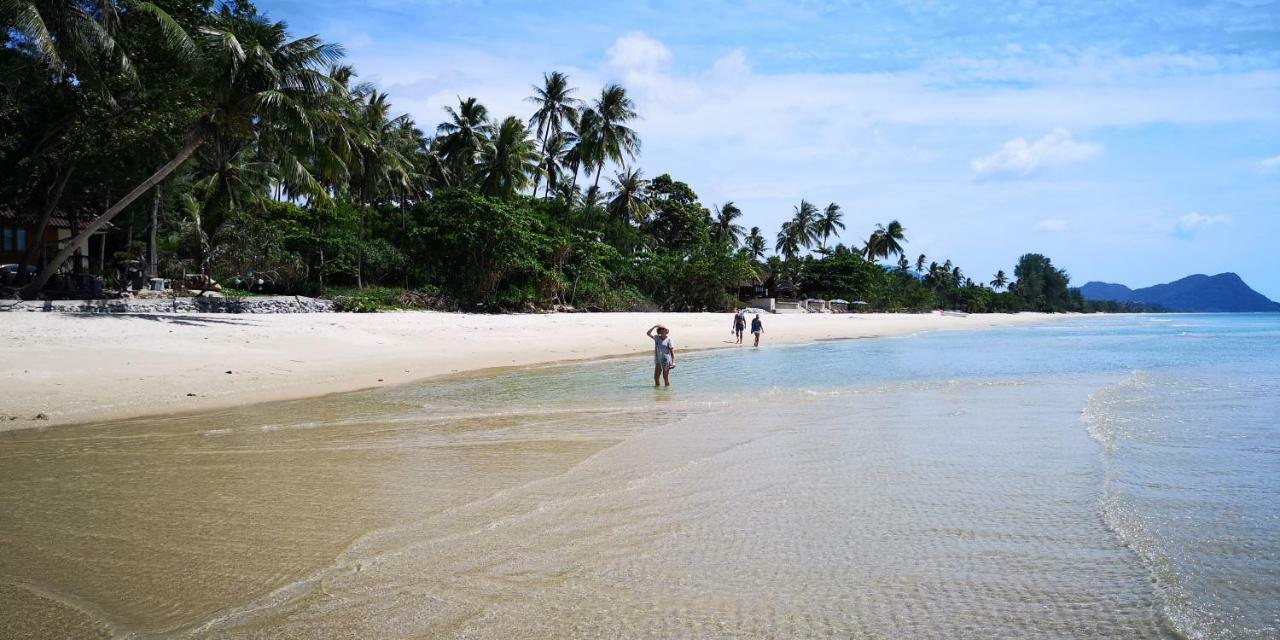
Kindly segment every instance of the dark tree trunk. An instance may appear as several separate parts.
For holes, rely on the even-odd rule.
[[[79,276],[82,271],[82,251],[77,242],[79,238],[79,216],[77,211],[69,212],[70,230],[72,237],[69,241],[73,246],[73,264],[72,271],[74,275]],[[86,234],[86,239],[92,234]],[[88,246],[86,241],[85,246]]]
[[[547,126],[542,138],[540,151],[542,158],[542,163],[540,167],[544,166],[548,163],[547,156],[547,143],[551,126]],[[532,193],[536,199],[538,189],[541,179],[541,172],[535,174],[535,184]]]
[[[43,238],[50,218],[58,203],[73,169],[73,165],[69,164],[60,170],[51,189],[47,194],[44,205],[41,210],[40,217],[34,236],[28,239],[28,245],[18,263],[17,284],[25,284],[29,277],[27,271],[27,267],[41,256],[44,246]]]
[[[405,190],[402,188],[401,196],[399,204],[401,224],[402,229],[401,236],[403,247],[405,262],[403,273],[403,285],[405,289],[409,289],[409,280],[410,262],[408,258],[409,254],[409,244],[407,230],[407,224],[405,200]]]
[[[157,244],[158,218],[159,210],[163,194],[163,185],[157,185],[148,226],[147,257],[147,265],[146,274],[148,278],[153,278],[158,277],[158,249]]]
[[[357,288],[362,290],[364,288],[363,279],[363,270],[364,262],[363,247],[365,232],[365,228],[366,208],[363,189],[361,189],[358,196],[359,208],[358,236],[357,251]]]

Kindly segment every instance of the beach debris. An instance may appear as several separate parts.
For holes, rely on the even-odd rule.
[[[194,393],[186,393],[187,397],[196,397],[196,394]]]
[[[41,421],[48,420],[48,416],[44,413],[39,413],[35,416],[34,416],[33,420],[37,420]]]
[[[230,374],[234,373],[230,370],[228,370],[224,372],[226,373],[224,374]]]
[[[203,274],[187,274],[184,279],[187,288],[193,290],[200,290],[197,296],[211,291],[219,293],[222,289],[221,285],[214,280],[210,276]]]
[[[376,381],[381,382],[385,381],[381,378],[380,378]]]

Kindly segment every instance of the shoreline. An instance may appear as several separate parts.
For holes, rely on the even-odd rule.
[[[275,401],[301,399],[419,381],[448,375],[527,366],[565,364],[615,357],[641,356],[652,349],[643,332],[657,322],[670,326],[678,352],[752,347],[749,333],[740,347],[732,342],[729,313],[635,313],[496,315],[426,312],[395,312],[375,314],[297,314],[244,316],[221,314],[0,314],[0,340],[6,357],[0,362],[0,431],[5,431],[208,411]],[[1022,313],[1018,314],[971,314],[965,318],[932,314],[767,314],[761,348],[830,340],[900,336],[935,330],[974,330],[1044,323],[1073,314]]]

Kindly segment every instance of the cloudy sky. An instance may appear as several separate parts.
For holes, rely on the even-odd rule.
[[[1234,271],[1272,299],[1280,299],[1280,5],[1270,0],[1065,2],[1057,3],[915,0],[846,3],[793,0],[547,3],[426,0],[259,0],[258,4],[298,35],[316,33],[345,45],[351,63],[429,131],[456,97],[477,96],[496,115],[528,115],[530,86],[549,70],[566,71],[585,99],[607,82],[623,83],[638,102],[643,151],[638,163],[649,177],[665,172],[692,185],[707,205],[733,200],[770,239],[802,197],[820,205],[837,202],[846,212],[845,242],[859,243],[876,223],[899,219],[908,230],[908,252],[952,261],[983,280],[1027,251],[1044,252],[1071,273],[1076,284],[1097,279],[1144,287],[1190,274]]]

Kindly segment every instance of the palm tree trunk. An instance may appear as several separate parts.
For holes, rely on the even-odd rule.
[[[203,142],[206,134],[203,126],[196,126],[186,144],[176,156],[91,222],[82,230],[68,241],[66,246],[53,257],[40,272],[35,279],[19,292],[24,299],[31,299],[42,289],[55,272],[77,249],[83,235],[95,233],[135,200],[164,179],[186,161]]]
[[[359,192],[358,200],[359,204],[359,214],[358,233],[357,254],[358,258],[357,267],[357,288],[362,290],[364,288],[363,283],[363,248],[365,229],[366,207],[364,197],[364,191],[362,187]]]
[[[544,166],[548,163],[547,152],[547,143],[549,136],[550,126],[547,126],[542,137],[540,153],[542,157],[542,163],[539,167]],[[541,181],[541,172],[535,174],[535,184],[532,193],[535,198],[536,198],[539,185]],[[548,179],[548,185],[551,183]]]
[[[44,244],[43,239],[49,220],[61,197],[66,184],[72,172],[73,165],[69,164],[62,168],[57,176],[51,192],[46,198],[45,204],[41,211],[40,219],[33,237],[28,239],[28,245],[18,263],[16,284],[25,284],[28,279],[27,268],[31,261],[38,259],[43,251]]]
[[[595,180],[594,187],[598,192],[599,183],[603,168],[604,163],[602,161],[597,168]]]
[[[403,285],[405,289],[409,289],[409,277],[410,263],[408,259],[408,246],[407,223],[405,205],[405,191],[402,186],[399,206],[402,231],[401,236],[402,241],[405,243],[404,250],[405,263],[403,271]]]
[[[158,276],[158,252],[157,243],[158,221],[158,214],[163,194],[163,184],[157,185],[148,227],[147,256],[147,268],[146,273],[148,278],[154,278]]]

